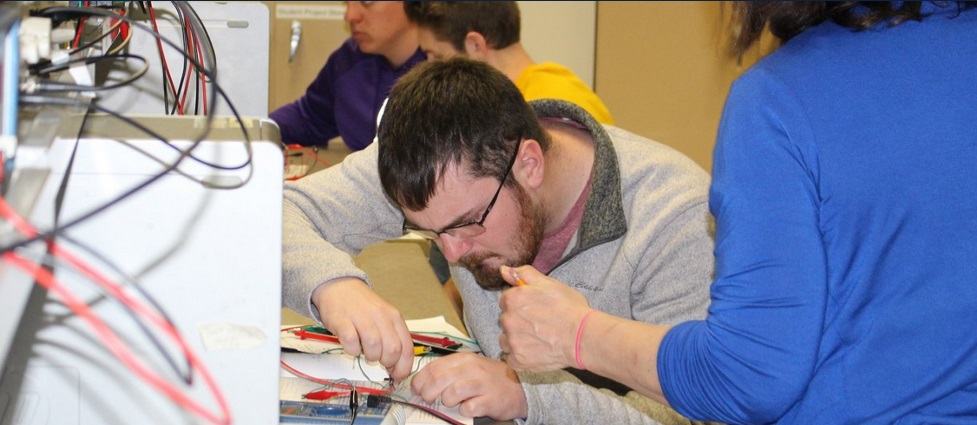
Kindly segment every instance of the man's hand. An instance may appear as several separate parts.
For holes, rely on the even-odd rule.
[[[577,331],[583,317],[591,310],[585,297],[563,283],[542,274],[530,266],[514,268],[502,266],[500,272],[503,278],[514,287],[502,292],[499,304],[501,309],[500,324],[503,330],[499,342],[508,364],[517,370],[557,370],[568,366],[576,368],[574,345]]]
[[[323,325],[338,337],[346,353],[355,356],[363,354],[368,361],[377,361],[386,368],[394,380],[399,381],[407,377],[411,373],[413,362],[413,344],[409,331],[403,318],[398,310],[379,296],[361,280],[356,278],[340,278],[324,283],[313,291],[312,300],[318,310]]]
[[[411,390],[422,397],[426,402],[431,403],[439,399],[445,405],[449,407],[460,405],[459,412],[466,417],[480,417],[485,416],[498,420],[508,420],[526,417],[528,409],[527,401],[518,378],[514,371],[503,362],[472,353],[457,353],[432,361],[415,374],[411,381]]]

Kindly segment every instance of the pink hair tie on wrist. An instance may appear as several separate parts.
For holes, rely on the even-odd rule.
[[[582,337],[582,333],[585,325],[591,315],[597,311],[596,309],[592,309],[585,314],[581,320],[577,330],[574,348],[576,365],[578,369],[582,370],[586,370],[586,369],[581,360],[580,351],[580,346]]]

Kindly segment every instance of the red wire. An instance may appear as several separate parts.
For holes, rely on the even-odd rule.
[[[349,390],[350,386],[344,382],[319,378],[301,372],[281,360],[282,367],[291,373],[301,378],[324,385],[328,385],[336,388]],[[399,403],[404,405],[422,410],[443,420],[452,425],[463,425],[463,424],[437,409],[420,404],[401,400],[391,399],[392,403]],[[393,386],[389,389],[378,389],[366,387],[356,386],[357,392],[368,394],[390,396],[394,391]]]
[[[199,370],[208,388],[218,403],[220,416],[208,411],[179,389],[145,367],[133,354],[111,329],[91,310],[89,306],[79,299],[67,288],[61,285],[49,271],[12,252],[5,253],[3,259],[21,268],[25,273],[33,276],[37,282],[62,299],[68,307],[90,325],[109,350],[140,378],[186,409],[210,422],[220,425],[230,424],[230,414],[228,405],[210,373],[172,325],[155,312],[125,294],[119,285],[113,283],[95,270],[55,244],[50,240],[53,255],[65,260],[76,267],[117,297],[123,303],[161,327],[178,344],[190,363]],[[0,215],[25,236],[34,237],[37,233],[36,229],[14,210],[0,196]]]
[[[83,30],[87,17],[84,16],[79,19],[78,26],[74,40],[73,39],[73,44],[72,48],[76,48],[80,45],[80,41],[82,36]]]
[[[318,378],[300,371],[289,365],[284,360],[280,360],[280,363],[283,368],[289,372],[303,379],[309,380],[309,381],[342,389],[351,389],[350,385],[344,382],[338,380]],[[393,388],[387,389],[382,389],[360,386],[355,386],[357,392],[373,395],[389,395],[393,392]]]
[[[333,165],[333,164],[323,160],[318,156],[316,151],[310,148],[306,147],[303,149],[306,149],[310,151],[309,153],[315,158],[316,162],[317,162],[327,168]]]
[[[81,39],[85,23],[87,20],[87,16],[84,16],[79,19],[75,37],[72,48],[77,48],[80,44]],[[89,7],[89,2],[84,0],[83,5],[85,7]]]
[[[129,24],[126,22],[122,22],[119,26],[114,32],[113,39],[120,39],[124,40],[127,38],[129,31]],[[121,16],[125,16],[126,10],[123,8],[116,12]],[[113,17],[110,23],[114,26],[117,20]]]
[[[174,96],[174,102],[177,106],[179,115],[183,115],[183,104],[177,97],[177,92],[166,60],[162,41],[159,37],[155,39],[157,44],[162,66],[163,65],[165,77]],[[148,10],[153,29],[156,34],[160,36],[156,18],[152,4],[152,2],[148,2]],[[169,108],[166,104],[163,106]]]
[[[313,382],[341,389],[349,389],[350,385],[344,382],[319,378],[304,373],[287,364],[284,360],[279,360],[282,368],[299,377]],[[402,400],[391,399],[391,402],[398,403],[411,407],[419,409],[439,418],[452,425],[465,425],[446,414],[434,408],[420,404]],[[392,383],[390,389],[379,389],[359,386],[355,386],[357,392],[366,394],[391,396],[394,392],[394,387]],[[313,391],[311,394],[317,393]]]
[[[186,102],[189,92],[190,83],[193,78],[191,75],[193,68],[188,68],[184,77],[185,86],[184,84],[183,98],[181,100],[181,105],[187,105]],[[195,59],[199,64],[199,59],[195,57],[196,53],[195,44],[196,46],[196,37],[192,30],[187,32],[187,42],[189,49],[189,55]],[[192,28],[187,17],[184,17],[183,25],[187,28]],[[181,116],[183,113],[181,110]]]
[[[309,175],[312,169],[312,162],[318,163],[325,168],[331,167],[333,164],[323,160],[319,157],[314,149],[296,144],[291,144],[286,146],[287,150],[298,151],[304,156],[309,155],[314,159],[307,164],[307,171],[303,175],[286,178],[289,181],[296,181]]]
[[[4,256],[4,260],[16,266],[32,277],[42,286],[56,295],[76,314],[88,323],[95,331],[99,338],[112,353],[128,368],[144,381],[156,388],[181,406],[206,420],[215,424],[226,425],[231,423],[229,412],[226,405],[222,404],[219,417],[208,411],[179,389],[148,369],[141,363],[118,337],[102,320],[98,318],[88,305],[78,298],[69,290],[60,284],[49,271],[12,252],[7,252]]]

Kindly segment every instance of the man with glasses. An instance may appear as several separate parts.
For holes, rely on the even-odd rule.
[[[380,122],[377,142],[329,169],[285,186],[284,294],[287,306],[316,318],[340,337],[347,352],[381,362],[396,380],[409,374],[412,354],[410,335],[398,311],[369,289],[365,273],[355,267],[351,256],[371,244],[412,232],[430,238],[443,249],[463,300],[465,324],[485,356],[468,353],[449,355],[431,362],[411,379],[411,388],[429,402],[437,399],[469,416],[524,420],[528,423],[675,423],[687,420],[659,404],[612,382],[602,382],[587,371],[515,372],[500,359],[499,294],[508,284],[499,276],[500,266],[530,264],[580,290],[593,307],[618,316],[655,323],[673,323],[705,316],[713,270],[711,222],[707,207],[708,175],[688,158],[665,146],[612,126],[603,126],[580,107],[565,101],[549,99],[526,103],[518,89],[504,74],[484,63],[462,57],[419,65],[395,84]]]
[[[418,44],[430,60],[442,60],[459,55],[483,61],[500,70],[511,79],[527,101],[548,98],[563,99],[574,103],[583,108],[601,124],[614,124],[611,113],[596,93],[567,67],[553,62],[537,63],[521,43],[521,18],[518,3],[514,1],[411,1],[404,4],[407,19],[417,27]],[[431,263],[439,279],[444,283],[449,278],[449,271],[442,252],[435,243],[430,250]]]

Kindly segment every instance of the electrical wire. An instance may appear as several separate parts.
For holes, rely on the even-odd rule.
[[[115,18],[124,21],[132,26],[148,33],[156,38],[158,42],[164,43],[176,49],[211,81],[209,89],[214,100],[219,95],[230,109],[232,114],[237,120],[241,128],[249,164],[253,155],[250,138],[244,126],[239,113],[221,86],[216,81],[216,70],[204,65],[211,61],[216,62],[216,56],[213,51],[212,44],[208,44],[203,53],[204,63],[199,62],[178,46],[155,30],[130,18],[106,11],[91,8],[85,9],[52,7],[37,11],[39,16],[79,13]],[[203,127],[203,133],[198,135],[195,141],[201,141],[211,129],[216,107],[212,107],[206,116],[206,123]],[[193,19],[189,21],[195,32],[205,32],[202,22],[197,19]],[[193,9],[182,2],[176,2],[177,9]],[[244,183],[251,179],[250,173]],[[149,12],[153,10],[150,3]]]
[[[43,74],[60,70],[67,69],[71,64],[80,63],[91,64],[109,60],[128,59],[134,59],[142,61],[143,65],[140,69],[135,72],[127,79],[111,85],[95,86],[62,83],[58,82],[38,82],[32,91],[46,93],[69,92],[104,91],[120,88],[131,84],[146,74],[149,67],[148,61],[142,56],[131,54],[113,54],[79,58],[73,59],[58,65],[51,65],[36,72]]]
[[[66,53],[70,56],[81,52],[93,46],[102,40],[110,35],[119,28],[125,22],[121,21],[118,21],[109,28],[109,31],[105,32],[91,40],[80,46],[74,47]],[[131,30],[130,33],[131,36]]]
[[[150,1],[148,4],[148,12],[153,30],[152,34],[156,35],[156,42],[161,62],[163,77],[164,112],[170,114],[167,106],[168,104],[167,87],[170,92],[174,93],[174,110],[178,108],[182,116],[182,105],[179,104],[179,95],[177,94],[173,79],[167,63],[163,47],[163,38],[159,31],[155,11]],[[184,57],[184,65],[187,59]]]
[[[137,283],[117,266],[100,253],[89,246],[72,238],[67,233],[61,233],[59,240],[66,241],[83,250],[114,272],[127,286],[135,289],[161,316],[168,326],[176,328],[171,319],[159,303]],[[171,354],[163,346],[156,334],[148,329],[146,324],[135,310],[127,303],[119,302],[123,309],[132,319],[144,335],[153,345],[173,372],[187,385],[192,385],[193,366],[184,356],[186,364],[186,373],[182,372]],[[87,122],[93,108],[89,107],[84,113],[68,163],[54,199],[53,223],[56,228],[59,223],[64,198],[77,152],[78,145],[83,134]],[[62,262],[66,262],[53,251],[55,245],[52,240],[48,240],[47,248],[48,256]],[[34,228],[21,225],[22,232],[37,233]],[[8,217],[18,217],[14,214],[8,212],[2,215]],[[103,290],[103,294],[109,295],[107,291]],[[117,301],[119,299],[108,297]]]
[[[150,308],[158,313],[160,321],[167,327],[171,327],[175,329],[175,325],[171,317],[161,305],[134,279],[102,254],[93,248],[64,233],[59,235],[59,239],[67,242],[91,256],[117,276],[124,286],[133,289],[149,304]],[[178,366],[176,360],[163,347],[162,343],[155,333],[150,331],[135,309],[125,303],[119,303],[137,325],[144,336],[146,336],[176,376],[187,385],[192,385],[194,368],[187,357],[182,357],[185,363],[183,367]]]
[[[203,113],[206,114],[207,112],[206,81],[204,74],[197,73],[196,88],[195,93],[202,98]],[[201,47],[199,41],[195,43],[197,55],[202,58],[202,52]]]
[[[376,388],[364,386],[351,385],[347,379],[330,379],[320,378],[310,375],[298,370],[291,366],[283,360],[279,361],[282,368],[296,376],[303,379],[330,387],[345,389],[355,388],[359,392],[371,395],[390,395],[393,391],[392,383],[384,388]]]
[[[83,30],[87,17],[83,16],[79,18],[77,25],[74,39],[71,45],[75,48],[77,48],[80,42],[81,38],[83,34]]]
[[[113,35],[113,42],[117,45],[111,48],[105,53],[110,54],[114,54],[119,52],[126,46],[128,45],[131,39],[132,33],[131,29],[126,22],[115,20],[116,23],[120,24],[117,29],[111,29],[107,32]],[[123,7],[118,13],[122,16],[125,16],[126,11]],[[119,41],[119,37],[121,37],[122,41]]]
[[[180,50],[177,45],[165,37],[141,23],[124,16],[94,8],[81,9],[73,8],[51,7],[39,11],[37,15],[44,16],[49,15],[79,13],[107,17],[112,17],[126,21],[132,26],[146,32],[175,49]],[[231,109],[232,114],[240,121],[240,115],[224,91],[216,81],[216,72],[205,59],[216,57],[212,51],[204,51],[204,63],[199,62],[184,51],[179,52],[212,81],[210,85],[211,98],[215,100],[218,94],[225,100],[225,104]],[[207,125],[203,127],[205,132],[210,130],[216,108],[212,108],[207,115]],[[251,149],[249,136],[242,126],[242,131],[249,154]],[[189,7],[183,2],[177,2],[177,7],[184,8]],[[191,20],[191,26],[202,25],[199,21]],[[194,31],[203,31],[195,28]]]
[[[169,94],[164,83],[164,107],[165,113],[170,115],[177,114],[182,115],[186,113],[189,107],[188,97],[190,92],[191,79],[194,81],[194,114],[199,113],[202,105],[204,114],[208,114],[206,83],[216,76],[216,65],[217,61],[212,42],[208,33],[199,16],[189,3],[173,1],[177,19],[181,23],[182,33],[183,51],[190,52],[190,56],[184,56],[180,81],[174,85],[170,71],[166,65],[165,53],[158,42],[158,48],[162,61],[163,71],[168,79],[169,86],[174,96],[173,109],[169,108]],[[187,57],[213,64],[210,68],[215,75],[209,76],[196,68],[188,67]],[[150,15],[154,28],[158,34],[157,17],[150,3]]]
[[[183,150],[158,133],[142,124],[111,109],[103,107],[95,103],[90,104],[92,108],[112,116],[128,124],[141,131],[149,136],[162,142],[179,153],[183,153]],[[253,164],[250,158],[246,158],[242,163],[235,165],[223,165],[214,163],[198,158],[192,154],[192,149],[187,149],[188,152],[187,157],[194,161],[211,168],[219,170],[229,171],[240,170],[246,167],[252,167],[249,170],[253,172]],[[83,106],[73,99],[50,97],[28,96],[24,96],[23,103],[27,103],[70,106]],[[246,181],[232,185],[222,186],[204,182],[199,180],[187,177],[202,185],[218,189],[235,189],[244,185]],[[155,161],[165,164],[163,160],[157,159]],[[170,171],[180,172],[177,168]]]
[[[174,1],[173,3],[181,7],[185,7],[189,13],[193,16],[204,36],[202,39],[206,41],[208,48],[204,51],[210,52],[210,56],[208,58],[209,63],[213,64],[214,73],[213,77],[216,77],[217,65],[217,58],[211,38],[202,20],[194,9],[190,5],[185,2],[178,2]]]
[[[62,300],[72,311],[89,325],[106,347],[128,368],[145,382],[158,390],[172,400],[193,413],[215,424],[223,425],[230,424],[230,413],[229,408],[212,375],[174,327],[159,314],[125,293],[121,287],[50,239],[48,243],[52,255],[64,260],[112,294],[117,299],[163,330],[165,334],[177,344],[190,363],[194,365],[219,406],[220,411],[219,415],[208,411],[184,392],[172,385],[159,375],[154,373],[138,360],[113,330],[92,311],[90,307],[56,279],[52,272],[11,251],[3,252],[3,259],[34,278],[36,282]],[[28,237],[37,238],[38,231],[0,197],[0,215],[19,232]]]
[[[298,156],[301,157],[308,156],[312,158],[309,162],[300,165],[305,167],[305,173],[299,175],[286,178],[286,180],[293,181],[298,180],[307,176],[312,173],[313,165],[317,163],[326,168],[334,165],[318,157],[318,149],[314,147],[308,147],[295,144],[290,145],[285,145],[286,153],[286,157]]]
[[[124,192],[113,199],[84,213],[70,221],[42,233],[35,237],[31,237],[5,245],[0,247],[0,253],[4,253],[28,244],[37,240],[51,238],[67,229],[87,220],[147,187],[177,168],[182,161],[190,156],[193,149],[203,141],[195,140],[189,148],[181,151],[178,158],[158,173]],[[75,106],[81,106],[81,102],[72,99],[58,98],[42,98],[36,99],[36,96],[23,96],[21,101],[25,103],[56,104]],[[239,187],[249,180],[254,171],[252,166],[247,180],[239,185],[233,187]],[[250,156],[247,163],[251,164]],[[93,104],[97,108],[101,108]]]
[[[456,420],[450,416],[442,412],[435,408],[427,406],[422,404],[391,398],[391,403],[400,404],[409,407],[421,410],[438,418],[452,425],[465,425],[465,424]]]
[[[188,109],[187,96],[189,92],[190,83],[192,79],[190,75],[194,68],[189,67],[186,60],[184,60],[184,66],[182,70],[180,84],[178,88],[180,101],[183,108],[181,115],[186,113]],[[192,33],[192,29],[183,14],[181,9],[178,8],[181,25],[183,29],[183,39],[184,51],[188,53],[187,59],[193,60],[197,59],[193,42]]]
[[[160,308],[152,309],[125,294],[122,288],[54,242],[54,237],[65,232],[69,228],[97,214],[146,187],[177,168],[184,159],[193,157],[192,152],[201,142],[212,127],[215,108],[204,107],[206,124],[188,149],[181,150],[170,144],[180,152],[179,157],[160,172],[104,204],[64,224],[42,233],[34,229],[24,232],[25,239],[0,248],[4,260],[33,276],[37,282],[62,299],[70,309],[92,327],[108,349],[141,379],[192,413],[215,424],[230,424],[230,414],[227,404],[209,373],[176,330],[171,321]],[[220,412],[210,412],[195,401],[184,391],[175,387],[141,363],[125,345],[114,331],[98,318],[90,307],[57,281],[52,273],[14,252],[17,248],[42,239],[47,239],[51,254],[73,266],[134,312],[165,331],[166,335],[178,343],[190,365],[196,365],[217,402]],[[218,94],[225,100],[241,126],[248,156],[245,164],[231,168],[236,169],[251,165],[252,153],[249,137],[235,108],[214,78],[216,70],[207,67],[215,63],[212,46],[207,50],[197,43],[192,54],[181,51],[185,59],[192,63],[201,80],[211,79],[212,83],[209,88],[214,95]],[[98,87],[41,83],[41,91],[74,91],[85,92],[122,87],[142,76],[149,63],[140,57],[146,65],[139,74],[117,85]],[[127,25],[153,33],[140,24],[120,15],[93,9],[49,8],[48,13],[68,12],[115,18]],[[26,95],[20,101],[26,104],[53,104],[81,106],[83,102],[73,99]],[[139,58],[134,55],[104,55],[100,57],[77,60],[72,63],[89,63],[120,58]],[[119,51],[129,40],[130,32],[113,51]],[[198,22],[187,22],[195,32],[203,25]],[[82,24],[73,46],[79,47]],[[162,43],[174,44],[157,34],[153,34]],[[239,187],[251,179],[253,173],[253,165],[246,179]],[[208,88],[203,83],[203,97]],[[78,21],[83,22],[88,16],[82,16]],[[12,215],[7,221],[16,222]],[[159,307],[153,300],[154,307]]]
[[[192,18],[197,25],[197,29],[194,33],[198,55],[203,60],[203,52],[209,52],[209,56],[206,59],[212,64],[214,72],[213,78],[216,78],[217,66],[217,59],[211,38],[202,20],[195,10],[187,2],[178,2],[174,1],[173,4],[179,8],[186,8],[185,15],[188,19]],[[207,114],[207,95],[206,84],[208,81],[208,77],[198,72],[199,82],[202,89],[198,87],[197,91],[202,97],[204,114]],[[200,43],[200,39],[206,42],[207,49],[204,49]]]
[[[191,352],[187,353],[192,362],[197,363],[206,384],[216,399],[220,409],[219,413],[210,412],[187,394],[147,368],[138,359],[120,338],[92,311],[90,307],[78,298],[69,290],[60,284],[51,272],[31,262],[27,259],[13,252],[5,252],[2,257],[6,262],[19,268],[25,273],[34,278],[36,282],[61,299],[72,311],[89,325],[103,343],[123,364],[144,381],[184,408],[209,422],[220,425],[229,425],[231,422],[229,406],[217,387],[213,378],[202,365],[196,355]]]
[[[313,382],[321,384],[326,388],[336,388],[344,390],[354,389],[359,392],[366,394],[390,397],[390,401],[404,406],[422,410],[452,425],[465,425],[450,416],[431,406],[406,400],[406,396],[395,391],[395,387],[392,381],[389,381],[389,386],[379,389],[368,387],[351,385],[347,379],[326,379],[313,376],[296,369],[283,360],[280,360],[281,367],[290,373],[300,378]],[[417,372],[411,372],[411,377]],[[369,378],[364,372],[364,376],[369,380]],[[399,397],[404,399],[399,399],[394,397]]]

